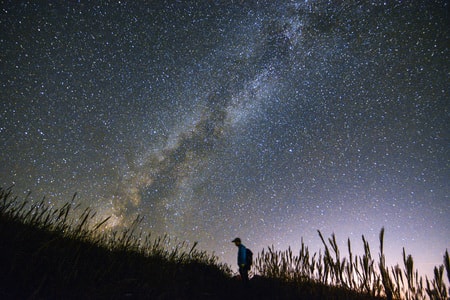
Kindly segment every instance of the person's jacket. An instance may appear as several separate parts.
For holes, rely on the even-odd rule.
[[[240,244],[238,248],[238,259],[237,257],[238,266],[241,267],[242,265],[246,265],[246,247],[242,244]]]

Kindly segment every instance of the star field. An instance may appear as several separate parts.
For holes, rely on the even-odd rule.
[[[1,82],[0,115],[0,186],[13,186],[16,193],[32,191],[32,199],[46,198],[51,205],[63,205],[77,192],[77,201],[90,206],[103,218],[112,216],[109,227],[125,228],[139,215],[143,216],[142,230],[175,236],[182,240],[198,241],[200,248],[215,252],[223,262],[235,265],[235,247],[229,241],[238,235],[256,252],[272,244],[279,249],[298,248],[302,237],[313,252],[322,248],[317,229],[328,235],[334,232],[344,248],[347,238],[362,249],[361,234],[365,235],[376,253],[380,228],[385,227],[387,264],[400,263],[402,247],[413,256],[421,274],[430,274],[450,245],[449,158],[449,18],[447,1],[363,1],[354,3],[335,1],[287,1],[275,4],[270,1],[156,1],[152,4],[135,1],[71,1],[44,4],[21,1],[2,1],[0,42]]]

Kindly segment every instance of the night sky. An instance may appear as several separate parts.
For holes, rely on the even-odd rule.
[[[450,100],[449,9],[447,1],[222,1],[123,1],[82,1],[1,1],[0,69],[0,187],[15,185],[14,190],[21,197],[31,190],[33,202],[45,196],[49,204],[57,206],[69,202],[77,191],[76,202],[91,206],[101,218],[112,216],[108,226],[117,229],[128,226],[138,214],[144,217],[140,229],[157,234],[167,234],[192,243],[198,240],[199,248],[213,252],[235,269],[236,248],[230,241],[238,235],[254,253],[271,244],[282,251],[290,245],[297,252],[302,240],[314,252],[322,248],[317,228],[328,238],[334,231],[344,254],[347,237],[351,239],[356,253],[362,251],[361,235],[365,234],[377,258],[379,230],[385,226],[385,245],[388,265],[401,261],[402,246],[412,255],[420,274],[430,274],[450,245]]]

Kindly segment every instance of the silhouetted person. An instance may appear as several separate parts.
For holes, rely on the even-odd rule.
[[[231,242],[235,243],[235,244],[238,248],[237,262],[239,267],[239,272],[244,285],[245,286],[247,286],[249,280],[248,273],[250,267],[247,262],[247,250],[245,246],[241,243],[241,239],[240,238],[236,238]]]

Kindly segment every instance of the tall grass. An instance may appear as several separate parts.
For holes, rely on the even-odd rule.
[[[198,243],[189,244],[172,239],[167,235],[154,237],[150,234],[145,234],[137,230],[143,218],[138,218],[124,231],[102,231],[109,218],[98,221],[94,212],[88,208],[75,211],[81,207],[72,204],[74,200],[58,208],[47,205],[45,199],[37,203],[32,203],[27,195],[23,201],[13,195],[11,189],[0,189],[0,299],[19,298],[68,298],[79,298],[88,295],[94,298],[109,298],[116,294],[114,290],[131,290],[130,295],[134,298],[147,298],[151,296],[171,293],[182,294],[186,292],[177,290],[195,286],[201,291],[218,289],[214,282],[224,280],[231,277],[231,270],[226,264],[220,263],[217,256],[198,249]],[[173,282],[183,282],[174,287]],[[204,281],[212,284],[203,285]]]
[[[425,286],[423,279],[414,268],[414,262],[412,256],[407,254],[403,248],[403,268],[398,265],[389,268],[386,264],[384,249],[384,228],[382,228],[379,235],[380,249],[377,263],[372,255],[369,244],[363,235],[362,238],[364,252],[361,256],[353,255],[350,240],[348,238],[348,257],[342,257],[334,234],[326,241],[321,232],[317,231],[324,247],[324,252],[311,254],[302,241],[298,255],[294,255],[290,247],[284,251],[276,251],[272,245],[258,254],[255,264],[255,271],[263,276],[271,278],[276,278],[287,281],[301,283],[309,282],[340,287],[369,295],[373,297],[385,297],[389,299],[448,299],[448,291],[444,281],[444,268],[446,271],[448,280],[450,281],[450,263],[447,249],[444,256],[444,264],[434,268],[434,279],[425,278]]]
[[[13,195],[11,189],[0,189],[0,299],[67,298],[132,298],[227,299],[237,295],[233,290],[236,286],[229,266],[220,262],[217,256],[197,249],[198,243],[191,244],[171,239],[168,235],[154,236],[138,231],[143,218],[136,218],[132,224],[122,231],[102,230],[107,226],[109,218],[99,220],[93,210],[74,205],[76,194],[70,202],[58,208],[47,204],[45,199],[33,204],[28,194],[23,201]],[[403,266],[387,267],[384,251],[384,227],[379,236],[380,248],[377,260],[372,254],[368,241],[362,236],[364,251],[363,255],[353,255],[350,238],[347,242],[347,255],[342,255],[334,234],[326,240],[318,230],[324,249],[318,253],[311,253],[302,240],[300,251],[296,255],[290,247],[284,251],[280,251],[271,246],[257,254],[253,268],[254,277],[253,282],[254,289],[241,294],[239,298],[252,299],[448,299],[448,291],[444,281],[445,274],[450,281],[450,263],[448,251],[444,254],[444,264],[434,268],[434,278],[420,277],[414,267],[414,259],[403,250]]]
[[[197,262],[216,265],[227,272],[230,272],[226,265],[218,263],[218,257],[197,249],[198,243],[194,241],[193,246],[184,241],[179,242],[171,239],[168,235],[154,237],[149,233],[145,235],[137,230],[143,218],[138,216],[130,226],[122,231],[101,231],[101,227],[106,225],[110,216],[96,223],[96,213],[89,208],[85,208],[74,218],[69,217],[71,213],[81,206],[73,205],[76,193],[73,197],[72,201],[59,208],[53,208],[45,204],[45,199],[33,205],[29,200],[29,194],[24,201],[19,202],[17,196],[13,197],[11,189],[0,189],[0,214],[3,222],[19,222],[30,227],[60,235],[65,238],[87,242],[93,245],[104,247],[112,251],[122,251],[138,253],[147,256],[160,257],[172,262],[183,263]]]

